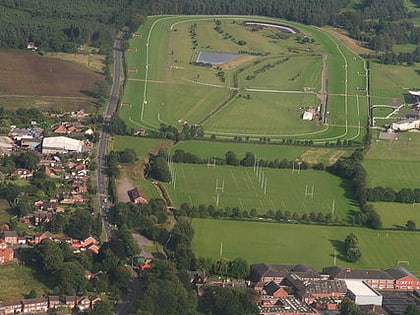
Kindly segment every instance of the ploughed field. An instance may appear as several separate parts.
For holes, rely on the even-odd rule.
[[[44,57],[32,52],[17,50],[0,50],[0,105],[8,108],[24,107],[57,108],[72,109],[83,108],[88,111],[92,106],[96,92],[96,82],[101,79],[101,75],[93,72],[77,64],[56,59]]]

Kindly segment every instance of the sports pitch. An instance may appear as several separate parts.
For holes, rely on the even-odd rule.
[[[337,264],[341,267],[383,269],[391,267],[402,261],[409,262],[404,266],[417,275],[420,275],[420,233],[416,233],[400,231],[376,231],[363,228],[296,225],[273,223],[235,221],[227,220],[193,219],[193,226],[195,233],[193,240],[193,250],[197,257],[211,257],[215,259],[220,259],[220,250],[222,246],[222,257],[230,259],[241,257],[245,259],[250,263],[304,263],[312,266],[319,271],[325,266],[332,266],[334,262],[334,242],[343,241],[348,234],[355,233],[359,240],[362,256],[359,262],[352,264],[344,261],[341,255],[337,252]]]
[[[364,135],[363,127],[367,114],[366,79],[364,61],[345,47],[341,42],[319,29],[274,19],[236,16],[223,17],[205,16],[161,16],[149,18],[137,33],[142,34],[129,40],[131,49],[127,52],[128,78],[120,114],[132,128],[156,128],[162,123],[180,126],[184,122],[203,125],[207,136],[214,134],[224,137],[245,136],[257,138],[263,135],[272,139],[295,138],[320,142],[349,139],[360,141]],[[241,56],[213,68],[194,65],[196,51],[222,52],[236,54],[240,52]],[[325,121],[302,121],[301,116],[306,108],[317,109],[322,102],[319,96],[328,93],[328,107],[318,108],[325,111]],[[258,27],[242,24],[246,19],[268,23],[281,23],[299,30],[298,34],[284,33],[273,27]],[[298,42],[306,36],[311,40]]]
[[[357,210],[357,206],[347,197],[345,188],[348,184],[337,177],[323,171],[303,170],[299,171],[297,165],[295,170],[287,169],[276,169],[262,168],[258,170],[251,167],[218,166],[213,167],[205,165],[173,164],[175,170],[174,183],[165,185],[175,205],[179,207],[184,201],[192,205],[212,205],[216,207],[236,207],[240,209],[249,211],[254,208],[262,215],[268,210],[278,210],[301,214],[313,212],[331,213],[334,219],[343,219],[350,209]]]

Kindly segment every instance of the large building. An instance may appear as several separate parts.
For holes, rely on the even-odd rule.
[[[382,300],[383,298],[381,294],[374,289],[369,286],[366,282],[358,280],[345,280],[346,285],[348,290],[347,295],[358,305],[382,305]]]
[[[44,137],[42,144],[42,154],[51,154],[64,153],[75,152],[79,153],[87,151],[83,141],[62,136],[56,137]]]
[[[279,283],[289,274],[293,273],[302,279],[306,280],[310,280],[321,279],[320,274],[315,271],[310,267],[306,265],[299,264],[295,265],[287,264],[274,264],[260,263],[251,265],[251,281],[255,282],[255,283],[259,282],[266,283],[273,281]]]
[[[327,267],[323,268],[323,273],[329,275],[330,279],[347,280],[357,280],[366,282],[370,286],[375,289],[384,290],[390,290],[394,289],[394,278],[386,272],[381,270],[367,269],[351,269],[349,268],[345,269],[335,266],[331,267]]]

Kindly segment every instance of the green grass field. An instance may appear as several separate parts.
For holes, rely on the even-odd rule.
[[[218,187],[225,185],[223,191],[219,193],[219,207],[237,207],[248,211],[254,208],[263,213],[270,209],[301,213],[320,212],[329,213],[334,212],[334,216],[339,219],[345,217],[349,209],[358,209],[347,197],[344,186],[348,185],[340,179],[326,172],[309,170],[292,173],[291,169],[263,169],[264,179],[262,173],[258,177],[252,167],[215,166],[215,168],[204,165],[174,164],[176,171],[175,190],[174,185],[166,184],[167,189],[176,207],[185,202],[194,205],[216,205],[216,182]],[[314,186],[314,194],[313,198],[308,194],[312,192]],[[267,181],[267,187],[265,190],[265,177]],[[333,201],[335,205],[333,210]]]
[[[228,137],[239,135],[249,135],[255,138],[262,135],[269,135],[275,138],[290,137],[315,140],[321,142],[343,139],[360,140],[363,135],[362,122],[367,113],[366,98],[362,90],[366,85],[366,77],[356,73],[364,73],[364,61],[345,48],[342,43],[321,30],[288,22],[315,41],[303,44],[298,43],[295,35],[284,36],[269,28],[253,30],[240,24],[245,17],[151,17],[138,31],[141,35],[130,40],[130,46],[138,51],[127,51],[129,75],[120,114],[132,127],[156,128],[161,122],[177,125],[185,121],[203,124],[206,132]],[[223,81],[216,75],[218,70],[190,65],[196,49],[232,52],[243,50],[255,53],[269,52],[269,58],[259,58],[263,61],[255,65],[256,58],[250,56],[240,65],[233,64],[223,70]],[[326,56],[326,68],[328,75],[329,110],[331,117],[327,126],[317,125],[312,122],[303,122],[300,117],[302,105],[316,107],[319,102],[314,93],[321,88],[322,53]],[[286,57],[290,59],[262,73],[252,80],[245,80],[246,76],[263,65]],[[234,75],[238,75],[238,96],[230,100],[230,88],[236,85]],[[220,20],[221,33],[214,30],[216,18]],[[279,90],[279,92],[248,91],[247,88],[262,90]],[[274,19],[252,17],[256,20],[279,22]],[[302,93],[281,93],[282,89],[298,91]],[[245,45],[238,45],[239,40],[247,41]],[[307,87],[308,94],[302,92]]]
[[[32,289],[36,290],[39,296],[43,295],[48,292],[48,288],[37,280],[36,280],[30,268],[18,265],[14,263],[10,263],[5,265],[0,266],[0,277],[1,281],[0,290],[0,299],[5,301],[21,299],[25,297]]]
[[[377,139],[378,133],[374,133],[372,143],[363,163],[368,175],[367,178],[369,187],[378,186],[390,187],[396,190],[403,188],[420,188],[420,183],[415,173],[420,157],[420,150],[418,149],[420,144],[420,134],[407,132],[398,133],[398,140],[381,140]]]
[[[420,77],[418,73],[420,69],[420,63],[410,67],[406,66],[384,65],[373,62],[371,62],[371,95],[373,100],[372,105],[381,104],[387,104],[391,103],[393,99],[398,99],[396,100],[404,104],[404,94],[408,93],[408,89],[415,87],[415,83],[419,81]]]
[[[151,138],[140,137],[124,136],[114,136],[110,141],[110,146],[113,150],[117,151],[121,151],[125,149],[132,149],[136,152],[138,160],[144,158],[149,151],[157,147],[166,140]]]
[[[226,221],[206,219],[193,219],[193,226],[195,233],[193,240],[193,251],[199,257],[211,257],[218,260],[220,253],[220,244],[223,243],[222,257],[230,259],[243,256],[249,263],[306,263],[321,271],[321,267],[333,265],[334,248],[333,243],[337,241],[343,241],[349,233],[355,233],[358,237],[362,255],[361,260],[355,264],[345,262],[339,254],[337,258],[337,264],[342,267],[381,269],[392,267],[400,260],[409,261],[408,269],[419,276],[420,272],[420,233],[416,232],[392,231],[377,231],[361,228],[317,226],[235,221]]]
[[[401,203],[381,202],[374,202],[373,205],[381,217],[382,222],[384,228],[400,228],[405,227],[406,222],[409,220],[413,220],[417,224],[417,228],[420,228],[420,204],[405,204]]]

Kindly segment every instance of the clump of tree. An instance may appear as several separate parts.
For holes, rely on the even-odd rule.
[[[405,226],[407,230],[413,231],[416,230],[416,225],[415,221],[412,220],[408,220]]]
[[[367,191],[366,176],[367,174],[361,162],[363,161],[364,153],[361,149],[356,151],[348,158],[341,158],[338,160],[331,166],[327,168],[329,172],[351,182],[351,191],[353,192],[354,198],[359,202],[360,211],[355,213],[355,214],[351,219],[353,223],[368,227],[374,229],[378,229],[382,227],[382,223],[379,215],[371,204],[367,204]],[[365,141],[367,147],[369,140]]]
[[[359,242],[357,236],[353,233],[352,233],[348,235],[347,236],[344,242],[344,251],[346,260],[352,263],[357,262],[361,257],[361,251],[359,247]]]
[[[173,140],[177,142],[181,140],[200,139],[204,137],[204,129],[201,125],[197,124],[189,124],[185,122],[182,126],[181,130],[178,130],[175,126],[167,125],[162,123],[158,129],[150,132],[150,136],[156,138],[160,138],[169,139]]]
[[[155,155],[150,153],[149,162],[146,166],[145,170],[145,174],[147,178],[152,178],[162,182],[170,182],[172,178],[171,179],[171,175],[168,164],[166,152],[162,149]]]

